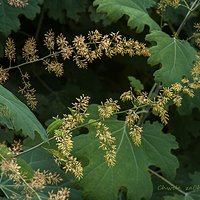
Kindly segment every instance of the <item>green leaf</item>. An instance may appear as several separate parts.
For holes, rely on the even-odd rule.
[[[7,2],[7,0],[3,0],[1,1],[0,10],[0,32],[1,32],[6,36],[8,36],[11,32],[12,30],[15,31],[19,30],[20,26],[20,22],[18,16],[21,15],[25,15],[26,18],[33,20],[36,16],[37,13],[40,13],[40,9],[39,4],[43,4],[43,0],[30,0],[28,1],[28,5],[23,8],[17,8],[10,6]]]
[[[148,61],[151,65],[156,65],[160,63],[161,64],[161,68],[154,73],[155,79],[158,82],[162,82],[165,86],[176,82],[180,82],[180,81],[183,77],[184,76],[190,76],[191,68],[192,70],[192,65],[195,60],[196,51],[195,50],[187,41],[183,41],[175,38],[171,38],[170,36],[163,32],[159,31],[153,31],[153,32],[149,34],[146,36],[146,40],[151,42],[155,42],[158,44],[157,45],[150,48],[150,51],[151,55]]]
[[[183,98],[181,107],[178,108],[178,113],[179,111],[180,115],[187,115],[191,114],[194,108],[198,108],[199,111],[200,109],[200,103],[199,105],[200,99],[200,90],[198,90],[193,93],[195,94],[193,98],[192,98],[187,95],[183,95]]]
[[[142,144],[138,147],[133,144],[129,136],[128,129],[123,121],[119,121],[116,119],[111,119],[106,122],[116,139],[117,149],[116,165],[110,169],[104,161],[104,152],[98,148],[99,142],[95,136],[96,132],[95,128],[91,126],[88,127],[89,133],[85,135],[81,135],[74,138],[74,154],[79,158],[88,158],[89,164],[84,167],[84,176],[80,183],[84,190],[85,195],[87,199],[93,199],[104,200],[102,199],[116,200],[119,190],[122,186],[128,189],[127,195],[128,199],[139,199],[143,197],[149,199],[152,193],[152,187],[151,176],[148,171],[148,167],[154,165],[160,167],[165,177],[172,178],[174,177],[178,166],[178,162],[175,156],[172,155],[170,151],[177,148],[177,144],[174,136],[167,134],[163,134],[162,130],[163,126],[157,122],[150,124],[150,122],[145,123],[143,128],[144,130],[142,134]]]
[[[47,135],[45,130],[35,116],[26,105],[19,100],[8,90],[2,86],[0,84],[0,123],[6,126],[10,129],[17,131],[22,130],[23,135],[28,136],[33,139],[34,139],[35,135],[35,132],[39,133],[39,134],[43,140],[47,140]]]
[[[27,180],[31,179],[33,177],[34,173],[34,172],[30,165],[24,160],[20,158],[17,158],[17,163],[20,167],[20,170],[19,170],[21,174],[25,176]]]
[[[144,89],[144,87],[142,83],[140,82],[141,81],[132,76],[128,76],[128,78],[130,82],[131,87],[134,88],[135,91],[140,91]]]
[[[48,134],[54,134],[55,130],[57,130],[62,124],[63,120],[61,119],[55,119],[47,128],[46,130]]]
[[[131,28],[136,28],[137,33],[138,32],[142,32],[144,30],[144,26],[147,25],[149,26],[151,31],[154,30],[160,30],[160,28],[158,24],[150,17],[147,11],[148,8],[150,8],[156,4],[153,0],[95,0],[93,4],[94,6],[98,5],[97,12],[102,12],[107,14],[108,19],[112,21],[112,22],[116,22],[118,20],[124,16],[122,15],[126,15],[129,17],[128,24]]]
[[[44,8],[48,10],[48,16],[56,20],[59,20],[60,23],[64,23],[66,19],[66,17],[68,17],[77,21],[80,18],[79,13],[80,13],[84,12],[86,7],[85,5],[85,1],[83,0],[75,0],[77,1],[71,0],[52,0],[54,1],[45,0],[44,3]]]
[[[13,155],[11,151],[6,145],[2,144],[0,144],[0,161],[4,158],[9,158],[13,157]]]

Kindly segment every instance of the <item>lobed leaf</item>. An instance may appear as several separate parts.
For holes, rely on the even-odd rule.
[[[99,142],[95,136],[96,132],[95,128],[91,126],[88,127],[89,133],[85,135],[81,135],[74,138],[74,152],[79,159],[83,160],[87,158],[89,160],[88,164],[84,168],[84,176],[80,184],[84,189],[84,193],[87,199],[96,199],[101,200],[105,199],[116,200],[120,188],[123,187],[128,189],[128,199],[139,199],[143,197],[147,199],[151,197],[152,191],[152,187],[151,176],[148,170],[148,167],[153,165],[161,168],[162,173],[167,177],[174,178],[178,164],[177,158],[170,153],[171,149],[175,149],[178,147],[174,136],[167,134],[163,134],[162,130],[163,126],[157,122],[152,124],[149,122],[145,123],[143,128],[144,130],[142,134],[142,144],[138,147],[134,145],[129,135],[129,131],[124,122],[116,119],[109,119],[106,124],[110,129],[116,139],[117,147],[116,165],[110,169],[104,161],[104,152],[98,148]]]
[[[147,9],[154,6],[155,2],[152,0],[95,0],[93,4],[94,6],[98,6],[97,11],[98,12],[102,12],[107,14],[108,19],[112,21],[112,22],[116,22],[118,20],[124,16],[122,15],[126,15],[129,17],[128,21],[128,25],[132,28],[136,28],[137,33],[138,32],[142,32],[144,30],[144,26],[147,25],[149,26],[151,31],[154,30],[160,30],[160,28],[158,24],[150,17],[147,11]]]
[[[36,14],[40,13],[40,8],[39,4],[43,4],[43,0],[30,0],[28,1],[28,5],[23,8],[17,8],[10,6],[7,2],[7,0],[2,0],[0,6],[0,32],[7,36],[11,33],[12,30],[15,31],[19,30],[20,26],[19,15],[25,15],[26,18],[33,20],[36,16]]]
[[[165,33],[161,31],[153,31],[153,32],[149,34],[146,36],[146,40],[152,42],[156,42],[156,45],[152,46],[150,50],[151,55],[148,61],[151,65],[156,65],[160,63],[162,68],[158,69],[154,74],[156,82],[161,82],[166,86],[168,86],[173,83],[178,82],[184,77],[182,76],[190,76],[192,67],[195,60],[196,51],[195,50],[187,41],[180,40],[174,37],[172,38],[168,35]]]
[[[7,89],[0,85],[0,124],[2,124],[13,130],[18,131],[22,130],[22,134],[31,138],[34,139],[36,131],[40,136],[45,142],[47,139],[47,134],[45,130],[41,124],[27,106],[23,103]]]

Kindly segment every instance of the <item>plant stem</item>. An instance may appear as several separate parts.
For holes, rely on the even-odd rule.
[[[185,196],[188,194],[182,190],[168,180],[166,179],[165,178],[154,171],[150,169],[148,169],[150,173],[151,173],[159,178],[165,182],[169,185],[176,189],[178,191]]]
[[[15,156],[16,157],[20,156],[33,150],[40,147],[44,144],[54,139],[55,137],[56,136],[52,136],[52,137],[47,140],[49,141],[44,141],[26,150],[20,153]],[[101,120],[102,119],[98,119],[96,120],[95,120],[91,122],[86,123],[79,126],[70,130],[70,132],[71,132],[79,128],[87,126],[97,122]]]
[[[176,36],[177,38],[180,33],[186,22],[192,13],[200,4],[200,0],[195,0],[195,1],[189,9],[189,10],[182,22],[177,31],[175,34],[175,38]]]
[[[17,68],[30,64],[37,62],[39,62],[45,60],[45,59],[50,57],[59,55],[62,51],[58,51],[60,52],[55,52],[53,53],[38,59],[31,61],[23,63],[21,63],[21,64],[6,68],[6,70],[9,70]]]

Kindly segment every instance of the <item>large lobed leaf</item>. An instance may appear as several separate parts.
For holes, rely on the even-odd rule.
[[[43,140],[47,140],[47,135],[45,130],[41,124],[27,106],[19,100],[12,93],[2,86],[0,84],[0,124],[6,125],[8,128],[13,130],[18,131],[22,130],[22,132],[25,136],[29,136],[30,138],[34,139],[36,131],[39,135],[40,135]]]
[[[177,148],[177,144],[175,140],[175,137],[169,134],[163,134],[162,130],[163,126],[157,122],[152,124],[149,122],[145,123],[142,135],[142,143],[140,147],[135,146],[129,136],[128,129],[124,122],[116,119],[111,119],[106,122],[116,139],[117,147],[117,152],[116,165],[110,169],[104,161],[104,153],[98,148],[99,142],[95,136],[96,132],[95,128],[91,126],[89,128],[89,133],[85,135],[81,135],[74,138],[74,146],[75,148],[74,153],[82,160],[88,160],[88,164],[84,168],[84,175],[83,179],[80,183],[84,189],[84,193],[87,199],[92,199],[103,200],[107,199],[112,200],[116,200],[119,190],[122,186],[128,189],[128,199],[139,199],[143,197],[147,199],[151,197],[152,191],[152,187],[151,176],[148,170],[148,166],[156,166],[160,167],[163,174],[167,177],[174,177],[178,164],[176,157],[172,155],[170,151]]]
[[[151,47],[150,50],[151,55],[148,61],[151,65],[156,65],[160,63],[161,64],[161,68],[154,73],[155,79],[156,81],[161,82],[165,85],[169,85],[176,82],[180,82],[180,81],[183,77],[184,76],[190,76],[190,74],[192,67],[193,63],[195,59],[196,52],[194,48],[190,46],[190,45],[187,41],[183,41],[178,39],[174,37],[172,38],[168,35],[165,33],[161,31],[153,31],[153,32],[146,36],[146,40],[157,43],[156,45]]]
[[[150,28],[150,30],[160,30],[160,28],[158,24],[150,17],[147,11],[147,9],[155,5],[155,1],[151,0],[95,0],[93,5],[96,6],[98,5],[97,12],[102,12],[107,13],[107,17],[112,21],[114,22],[120,19],[123,15],[127,15],[129,17],[128,24],[131,28],[136,28],[137,33],[138,32],[142,32],[144,28],[145,25],[148,25]]]
[[[12,29],[13,31],[17,31],[20,27],[20,22],[18,16],[21,15],[25,15],[26,18],[33,20],[36,16],[36,14],[40,12],[40,8],[39,4],[43,4],[43,0],[30,0],[28,1],[28,5],[23,8],[17,8],[10,6],[7,2],[7,0],[2,0],[0,6],[0,32],[1,32],[6,36],[7,36],[11,33]]]

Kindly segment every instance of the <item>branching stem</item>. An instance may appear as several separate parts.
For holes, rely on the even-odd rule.
[[[190,7],[188,12],[180,25],[176,33],[175,34],[176,39],[178,37],[186,22],[189,18],[192,13],[200,4],[200,0],[195,0],[191,7]]]

